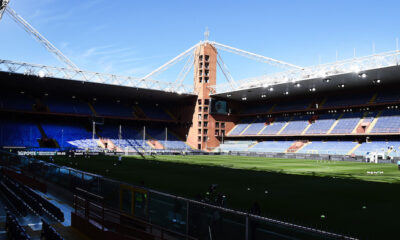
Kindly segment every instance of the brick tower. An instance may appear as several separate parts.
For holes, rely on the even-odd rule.
[[[217,50],[206,41],[198,47],[195,52],[194,71],[194,87],[195,91],[198,95],[192,120],[192,125],[189,131],[187,140],[188,144],[197,149],[205,150],[209,150],[215,147],[219,146],[219,141],[216,136],[216,121],[210,113],[211,108],[210,101],[210,90],[209,86],[216,84]]]

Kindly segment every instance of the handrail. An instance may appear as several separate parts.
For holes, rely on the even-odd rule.
[[[90,218],[91,216],[95,216],[97,220],[102,220],[102,224],[104,229],[104,223],[108,220],[105,220],[106,213],[111,213],[118,216],[123,216],[128,217],[134,221],[143,224],[152,229],[159,229],[162,237],[164,234],[168,234],[178,236],[187,239],[195,240],[196,238],[177,232],[168,229],[154,224],[138,218],[128,215],[121,211],[109,208],[103,207],[84,198],[80,196],[76,195],[74,195],[74,199],[75,213],[77,213],[77,208],[83,208],[85,211],[85,215]],[[91,214],[90,211],[90,205],[92,205],[98,208],[103,212],[103,216],[101,217],[97,214],[93,212]],[[77,198],[82,200],[85,201],[85,206],[81,206],[78,204],[76,200]],[[135,229],[129,226],[123,226],[130,228]]]

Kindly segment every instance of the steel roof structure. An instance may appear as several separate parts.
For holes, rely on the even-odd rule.
[[[213,41],[208,41],[209,33],[207,29],[205,33],[205,40],[201,41],[143,77],[134,77],[80,70],[77,66],[9,6],[9,0],[0,0],[0,18],[6,13],[26,31],[45,47],[51,53],[67,67],[57,67],[6,60],[0,60],[0,71],[31,76],[70,80],[119,86],[155,90],[183,94],[195,94],[193,85],[185,85],[183,82],[194,65],[194,56],[196,48],[203,44],[209,44],[219,50],[228,52],[264,63],[286,69],[287,71],[235,81],[231,75],[220,54],[218,54],[217,64],[226,79],[226,83],[217,84],[210,87],[213,96],[225,97],[232,96],[244,99],[256,97],[255,93],[266,98],[266,91],[272,96],[276,94],[287,94],[300,91],[318,91],[330,85],[322,84],[331,81],[331,85],[353,85],[362,81],[353,81],[358,74],[369,74],[362,80],[368,81],[375,73],[376,77],[372,81],[381,80],[379,76],[386,69],[391,69],[390,73],[394,76],[398,76],[398,69],[393,67],[398,66],[400,54],[399,50],[359,57],[336,62],[308,67],[303,67],[229,46]],[[153,77],[168,69],[175,64],[186,59],[184,66],[174,82],[154,80]]]
[[[232,95],[232,93],[242,92],[243,93],[249,90],[264,88],[267,93],[267,89],[274,90],[278,90],[278,85],[280,90],[279,94],[289,94],[292,86],[299,86],[303,85],[308,87],[307,89],[301,88],[304,92],[311,90],[315,91],[321,88],[319,83],[328,81],[332,79],[340,79],[338,83],[347,85],[348,84],[354,84],[351,82],[354,77],[367,72],[381,72],[388,68],[398,66],[400,61],[400,53],[399,49],[394,51],[386,52],[363,57],[349,59],[332,63],[318,65],[301,69],[296,69],[278,73],[245,79],[236,82],[236,88],[232,87],[231,84],[225,83],[211,86],[214,95],[222,96],[223,94],[228,95]],[[378,74],[375,80],[380,80]],[[399,74],[395,70],[392,74]],[[246,94],[242,94],[242,97],[246,97]]]

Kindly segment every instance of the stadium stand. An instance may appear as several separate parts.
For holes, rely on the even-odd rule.
[[[400,154],[400,141],[374,141],[372,142],[366,142],[360,145],[353,153],[356,155],[365,155],[370,152],[378,152],[387,151],[392,156],[399,156]]]
[[[0,98],[0,108],[3,109],[11,110],[24,111],[33,111],[33,107],[34,101],[32,98],[25,93],[16,94],[8,93],[1,93]]]
[[[166,149],[175,149],[179,150],[190,149],[185,143],[178,138],[175,134],[168,130],[162,127],[157,127],[153,126],[153,127],[146,128],[146,130],[149,136],[149,139],[153,138],[160,142],[164,147]],[[166,138],[166,132],[167,134],[167,141]]]
[[[322,154],[347,155],[358,143],[350,141],[314,141],[310,142],[298,151],[296,152],[299,153],[307,153]]]
[[[100,101],[93,102],[92,105],[95,110],[95,111],[98,116],[103,116],[124,117],[129,117],[133,118],[134,116],[133,110],[132,106],[123,104],[124,103],[107,101],[103,100],[98,100]]]
[[[258,118],[246,128],[242,134],[243,135],[256,135],[265,127],[265,123],[267,120],[267,118],[265,117],[260,117]]]
[[[147,117],[148,118],[152,119],[171,120],[171,117],[164,111],[163,107],[157,104],[158,105],[144,104],[140,104],[140,107]]]
[[[82,115],[93,115],[93,113],[90,108],[88,104],[88,103],[82,101],[76,98],[71,98],[59,96],[51,96],[44,98],[43,97],[42,102],[43,104],[47,105],[48,108],[50,112],[57,113],[75,114]]]
[[[349,155],[353,154],[358,155],[364,155],[370,152],[383,151],[388,152],[390,156],[400,156],[400,141],[376,141],[359,144],[358,142],[350,141],[334,141],[336,140],[324,141],[316,140],[303,143],[296,147],[291,152],[307,154],[319,154],[342,155]],[[289,152],[292,146],[296,145],[297,141],[285,140],[269,140],[258,142],[246,140],[240,141],[229,140],[220,145],[220,151],[241,151],[273,153],[282,153]]]
[[[261,135],[274,135],[278,133],[287,123],[290,119],[289,117],[279,117],[277,118],[263,129],[260,134]]]
[[[280,134],[284,135],[287,134],[301,134],[309,124],[309,120],[310,116],[306,115],[304,116],[296,116],[291,119],[288,123],[286,127],[282,130]]]
[[[92,133],[89,132],[77,123],[75,122],[62,123],[60,122],[57,123],[53,122],[46,122],[41,124],[42,127],[48,138],[56,140],[60,148],[70,148],[74,146],[68,142],[81,139],[88,139],[92,137]]]
[[[371,131],[371,133],[400,133],[400,111],[396,109],[392,109],[394,110],[384,110],[380,116],[379,117],[375,125]]]
[[[25,230],[18,222],[16,218],[11,212],[7,211],[6,212],[6,223],[7,239],[18,240],[27,240],[31,239],[29,235],[27,234]]]
[[[337,116],[337,114],[321,114],[323,115],[319,115],[317,120],[313,123],[312,122],[311,126],[307,129],[306,134],[326,134],[336,120]]]
[[[62,211],[56,206],[30,188],[8,177],[3,176],[1,180],[0,185],[2,191],[8,199],[17,209],[23,216],[26,216],[30,210],[28,209],[32,209],[36,214],[41,215],[46,211],[57,219],[62,222],[64,221],[64,215]]]
[[[39,147],[39,144],[37,140],[43,138],[37,126],[34,122],[28,120],[24,120],[21,118],[15,119],[17,118],[0,118],[0,146],[27,147]]]
[[[29,209],[23,200],[19,197],[2,181],[0,181],[0,190],[5,198],[12,204],[20,215],[25,216],[28,214],[29,210]]]
[[[326,103],[323,103],[322,107],[326,108],[333,107],[343,107],[357,105],[362,105],[370,103],[370,102],[372,98],[373,94],[369,93],[357,93],[359,94],[355,94],[343,96],[342,95],[336,96],[329,96],[325,102]]]
[[[272,111],[274,112],[293,111],[300,110],[304,110],[310,107],[311,103],[312,102],[308,99],[299,99],[295,101],[285,102],[280,102],[276,104]]]
[[[11,180],[7,177],[3,177],[3,181],[11,191],[12,191],[22,200],[34,211],[38,214],[41,215],[43,214],[43,209],[41,205],[29,194],[26,192],[23,186]]]
[[[400,100],[400,96],[398,92],[399,91],[391,90],[387,90],[389,91],[379,92],[377,95],[376,100],[375,98],[375,103],[386,103],[399,102]]]
[[[257,142],[251,141],[225,141],[224,143],[220,145],[221,152],[222,151],[247,151],[250,146],[255,144]]]
[[[270,152],[275,153],[286,152],[286,150],[295,142],[291,141],[264,141],[256,144],[248,150],[254,152]]]
[[[352,112],[348,113],[344,113],[337,121],[338,121],[331,132],[331,134],[347,134],[352,133],[352,132],[357,126],[364,114],[363,112]]]
[[[58,240],[63,240],[63,239],[57,232],[54,228],[43,219],[42,220],[42,226],[41,239]]]
[[[248,117],[241,120],[241,122],[236,125],[228,134],[230,136],[240,135],[243,130],[248,127],[248,125],[254,121],[254,118],[252,118]]]
[[[76,148],[85,150],[87,149],[98,150],[102,150],[99,146],[98,142],[94,139],[82,139],[78,140],[70,141],[68,143],[76,147]]]
[[[242,112],[242,114],[248,114],[263,113],[267,113],[272,110],[273,105],[269,104],[255,104],[257,105],[252,105],[248,107],[245,108]]]

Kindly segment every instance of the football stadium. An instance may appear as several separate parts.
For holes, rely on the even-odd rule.
[[[179,53],[157,68],[149,71],[143,78],[82,70],[14,10],[12,1],[0,0],[0,26],[6,18],[13,20],[61,62],[62,67],[11,60],[0,60],[0,239],[67,239],[116,239],[131,240],[163,239],[167,240],[190,239],[208,240],[223,239],[398,239],[400,183],[400,49],[351,58],[310,66],[301,66],[210,40],[208,29],[204,34],[204,39]],[[281,69],[276,72],[235,80],[224,60],[224,52]],[[156,80],[159,75],[179,64],[183,66],[172,81]]]

